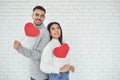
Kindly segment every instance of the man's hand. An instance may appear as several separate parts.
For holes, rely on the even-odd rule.
[[[16,50],[20,50],[18,49],[22,46],[20,42],[16,40],[14,42],[14,47]]]
[[[75,70],[74,66],[71,66],[70,71],[72,72],[76,71]]]

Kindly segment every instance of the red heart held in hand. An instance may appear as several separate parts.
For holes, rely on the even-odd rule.
[[[40,30],[39,29],[35,27],[33,23],[29,22],[30,23],[26,23],[24,29],[26,36],[35,37],[39,35],[40,34]]]
[[[68,44],[64,43],[59,47],[57,47],[53,50],[53,54],[57,57],[61,58],[65,58],[67,56],[69,49],[69,48]]]

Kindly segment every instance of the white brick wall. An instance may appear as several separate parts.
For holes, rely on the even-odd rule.
[[[29,59],[23,56],[16,52],[13,48],[13,41],[16,39],[20,40],[23,34],[23,27],[25,23],[32,20],[31,18],[32,8],[37,5],[41,5],[45,7],[47,11],[45,25],[52,21],[56,21],[60,23],[62,27],[64,35],[64,40],[69,42],[71,45],[71,47],[72,61],[76,68],[76,69],[75,73],[71,74],[70,75],[71,80],[120,80],[120,0],[6,0],[0,0],[0,38],[0,80],[28,80],[29,76]]]

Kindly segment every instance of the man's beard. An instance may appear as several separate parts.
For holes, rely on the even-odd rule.
[[[35,20],[34,22],[35,26],[39,26],[43,23],[37,24],[36,24]]]

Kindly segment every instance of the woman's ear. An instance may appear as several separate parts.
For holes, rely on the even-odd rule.
[[[50,37],[52,37],[51,34],[52,33],[49,33]]]

